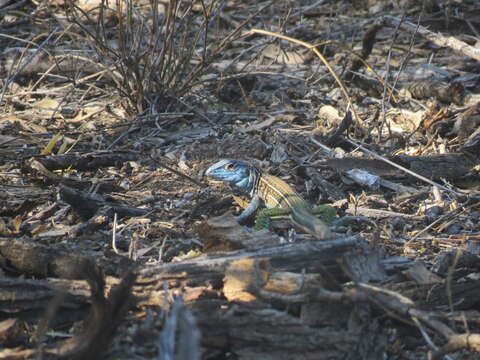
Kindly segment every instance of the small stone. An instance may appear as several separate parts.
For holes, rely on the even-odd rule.
[[[179,201],[174,202],[174,207],[177,208],[182,207],[187,204],[187,201],[183,200],[179,200]]]
[[[459,224],[455,223],[449,225],[445,232],[448,234],[453,235],[460,233],[460,232],[462,228]]]
[[[189,200],[192,199],[194,194],[189,192],[184,194],[183,193],[183,197],[185,200]]]
[[[433,206],[427,209],[426,208],[425,214],[429,220],[429,221],[433,221],[437,219],[443,212],[443,211],[442,207],[435,205],[437,206]]]
[[[390,225],[391,225],[393,230],[400,231],[402,231],[403,230],[405,225],[405,221],[403,218],[399,217],[395,217],[390,220]]]

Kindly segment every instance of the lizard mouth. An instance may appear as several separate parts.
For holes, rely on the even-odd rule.
[[[207,182],[213,184],[224,184],[224,181],[215,179],[210,179],[212,178],[208,179],[207,178]]]

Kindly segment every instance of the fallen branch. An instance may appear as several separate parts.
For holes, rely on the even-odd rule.
[[[403,21],[393,16],[386,15],[384,18],[385,22],[391,26],[399,26],[399,28],[410,33],[417,33],[437,45],[441,47],[447,47],[452,49],[462,54],[470,57],[480,62],[480,49],[469,45],[462,41],[457,39],[452,36],[444,36],[440,34],[435,33],[429,30],[422,26],[418,26],[408,21]]]

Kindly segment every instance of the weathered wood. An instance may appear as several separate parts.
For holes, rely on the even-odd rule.
[[[26,328],[24,323],[20,320],[12,317],[2,321],[0,321],[0,347],[15,347],[25,343],[28,339]]]
[[[466,174],[477,165],[478,165],[479,161],[462,153],[452,153],[448,154],[443,154],[428,156],[412,156],[402,155],[390,159],[416,173],[432,179],[439,179],[443,178],[452,179],[456,179],[460,178]]]
[[[358,341],[358,335],[333,328],[313,328],[305,324],[302,320],[283,311],[251,305],[239,304],[232,306],[225,302],[221,303],[213,301],[199,302],[192,304],[192,310],[197,317],[199,326],[203,334],[202,345],[207,349],[224,348],[237,355],[238,359],[277,359],[275,360],[345,358],[348,353],[352,352]]]
[[[112,208],[113,212],[116,212],[120,217],[127,216],[138,216],[145,215],[149,211],[142,209],[140,209],[124,205],[120,205],[112,203],[106,201],[97,194],[93,194],[82,192],[66,186],[60,188],[60,197],[74,208],[82,217],[88,218],[92,216],[103,206],[107,206]]]
[[[389,15],[385,15],[383,19],[385,23],[393,27],[399,27],[403,31],[413,34],[418,34],[440,47],[448,47],[455,51],[480,61],[480,50],[474,46],[471,46],[453,36],[445,36],[439,33],[435,33],[422,26],[400,18]]]
[[[153,266],[142,269],[138,275],[146,281],[150,281],[149,278],[159,278],[168,279],[170,274],[188,273],[189,282],[196,283],[208,280],[221,279],[227,266],[234,261],[244,259],[268,259],[273,267],[279,271],[305,271],[314,273],[326,269],[335,274],[340,274],[341,270],[336,260],[348,251],[364,242],[360,236],[352,236],[341,239],[326,241],[314,240],[263,248],[238,250],[226,253],[217,253],[178,263],[171,263]]]
[[[72,281],[65,282],[62,286],[56,286],[51,282],[44,280],[35,280],[19,278],[10,278],[4,277],[0,279],[0,307],[1,311],[6,312],[17,313],[23,311],[31,311],[36,310],[43,311],[54,296],[58,295],[59,292],[64,292],[63,306],[67,309],[78,309],[87,304],[86,300],[89,293],[85,283],[84,291],[80,292],[78,288],[78,284],[74,287]]]
[[[17,318],[38,322],[37,337],[41,339],[48,328],[57,322],[68,323],[79,320],[84,319],[83,327],[71,338],[50,345],[44,349],[49,354],[61,359],[97,359],[102,352],[106,349],[120,321],[134,303],[134,297],[131,289],[135,280],[135,274],[130,272],[119,282],[112,286],[107,298],[105,294],[107,282],[104,277],[102,269],[95,265],[91,259],[76,265],[76,272],[88,282],[89,293],[90,313],[86,317],[87,302],[85,297],[75,297],[70,292],[74,282],[64,282],[64,288],[68,289],[60,291],[44,280],[0,279],[0,308],[4,311],[14,313]],[[24,354],[13,351],[7,353],[0,351],[0,358],[21,358],[32,355],[40,349],[33,349]],[[86,288],[83,283],[80,287],[85,292]]]
[[[130,151],[99,151],[90,153],[82,154],[75,153],[41,157],[35,157],[35,159],[44,165],[49,171],[67,169],[71,168],[83,171],[89,171],[112,166],[118,166],[128,161],[136,161],[138,158],[138,154]]]
[[[455,179],[461,178],[480,162],[463,153],[451,153],[449,154],[443,154],[428,156],[407,156],[405,155],[388,157],[388,159],[418,174],[431,179],[438,179],[442,178]],[[360,168],[381,176],[405,177],[405,173],[386,163],[380,160],[350,157],[346,157],[341,159],[329,159],[324,162],[333,168],[345,171],[354,168]]]
[[[74,253],[57,247],[51,247],[40,244],[29,239],[18,239],[0,238],[0,267],[8,272],[43,278],[46,277],[54,277],[74,279],[79,278],[77,270],[78,266],[91,257],[91,254],[78,252]],[[95,259],[108,275],[117,275],[123,271],[131,263],[127,258],[111,253],[111,257],[99,256]],[[116,264],[111,262],[115,259]]]
[[[78,270],[86,279],[91,290],[91,300],[92,304],[89,315],[85,318],[82,329],[76,333],[73,337],[49,349],[49,352],[58,356],[63,359],[81,360],[82,359],[99,359],[102,352],[106,350],[119,324],[127,312],[134,304],[134,300],[131,289],[135,280],[135,275],[131,272],[126,275],[119,284],[115,285],[110,291],[107,298],[105,294],[105,281],[102,270],[94,265],[94,263],[85,263]]]

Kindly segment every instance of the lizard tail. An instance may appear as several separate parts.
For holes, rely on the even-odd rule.
[[[312,235],[322,240],[324,239],[331,238],[332,236],[331,232],[327,224],[326,224],[321,220],[316,217],[308,211],[301,209],[292,209],[291,216],[290,216],[293,223]]]

